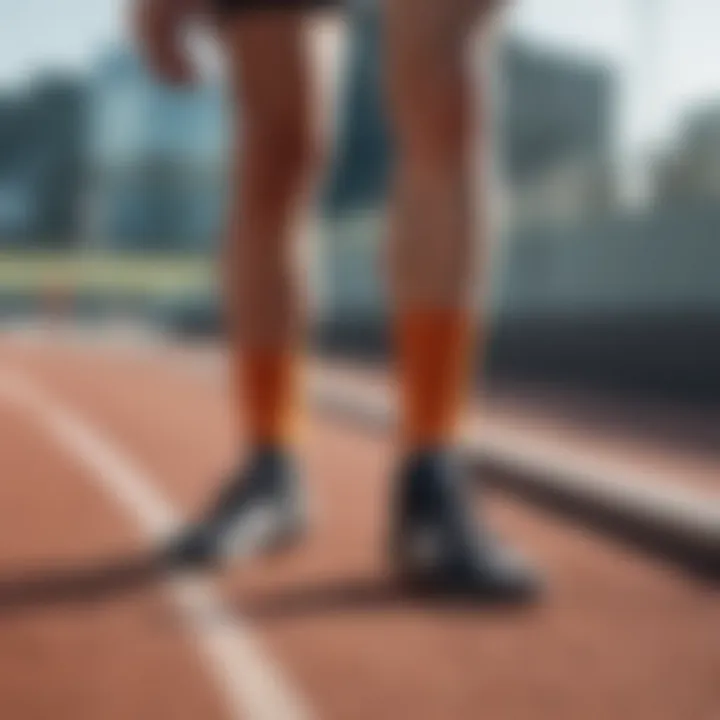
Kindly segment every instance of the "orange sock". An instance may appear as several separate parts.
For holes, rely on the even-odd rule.
[[[401,437],[406,447],[413,449],[442,446],[452,442],[458,429],[463,410],[471,366],[473,325],[471,313],[467,309],[451,308],[439,309],[419,308],[401,311],[397,319],[396,331],[401,409]]]
[[[300,364],[297,354],[290,350],[268,349],[245,349],[240,351],[236,365],[238,392],[243,416],[249,441],[253,447],[266,446],[286,446],[294,442],[297,428],[299,397],[299,376]]]

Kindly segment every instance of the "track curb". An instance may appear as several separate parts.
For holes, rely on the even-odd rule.
[[[520,449],[518,438],[504,439],[487,432],[483,439],[465,436],[461,445],[464,457],[485,484],[579,521],[588,526],[629,543],[653,555],[672,562],[702,578],[715,581],[720,580],[720,504],[683,486],[650,485],[630,476],[610,476],[606,468],[592,466],[592,458],[583,458],[582,463],[565,459],[555,450],[524,442]],[[344,387],[340,383],[317,380],[312,387],[312,401],[319,411],[375,433],[389,432],[393,424],[390,404],[375,393]]]

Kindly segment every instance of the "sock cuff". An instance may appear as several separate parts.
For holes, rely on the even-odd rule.
[[[401,394],[401,437],[405,445],[412,448],[443,446],[453,443],[458,429],[468,389],[473,352],[473,314],[466,308],[419,308],[404,308],[396,317],[397,364]]]
[[[295,442],[299,429],[303,361],[296,351],[286,348],[244,348],[238,353],[236,382],[242,410],[242,418],[252,445],[282,447]]]

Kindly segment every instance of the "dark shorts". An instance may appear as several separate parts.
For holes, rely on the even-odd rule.
[[[212,0],[217,11],[222,15],[227,15],[239,12],[248,11],[277,10],[310,10],[315,8],[330,7],[336,6],[340,4],[340,0]]]

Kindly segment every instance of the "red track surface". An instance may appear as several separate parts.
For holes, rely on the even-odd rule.
[[[710,720],[720,715],[720,615],[716,595],[672,571],[569,524],[494,498],[487,502],[497,527],[527,550],[546,569],[552,585],[544,605],[532,610],[439,607],[399,597],[383,574],[382,553],[386,477],[393,465],[390,444],[317,418],[309,428],[307,468],[318,506],[316,531],[304,547],[288,557],[230,570],[217,579],[221,593],[231,607],[254,627],[276,661],[289,674],[321,718],[554,719]],[[147,586],[73,602],[0,602],[0,717],[12,719],[223,718],[226,711],[202,659],[159,588]],[[0,350],[0,367],[18,368],[108,437],[152,474],[161,490],[185,513],[199,507],[233,457],[233,431],[223,391],[168,360],[90,350],[25,347],[6,342]],[[49,565],[61,568],[139,548],[142,542],[131,519],[99,492],[81,461],[56,447],[33,421],[0,403],[0,586],[15,575]]]

